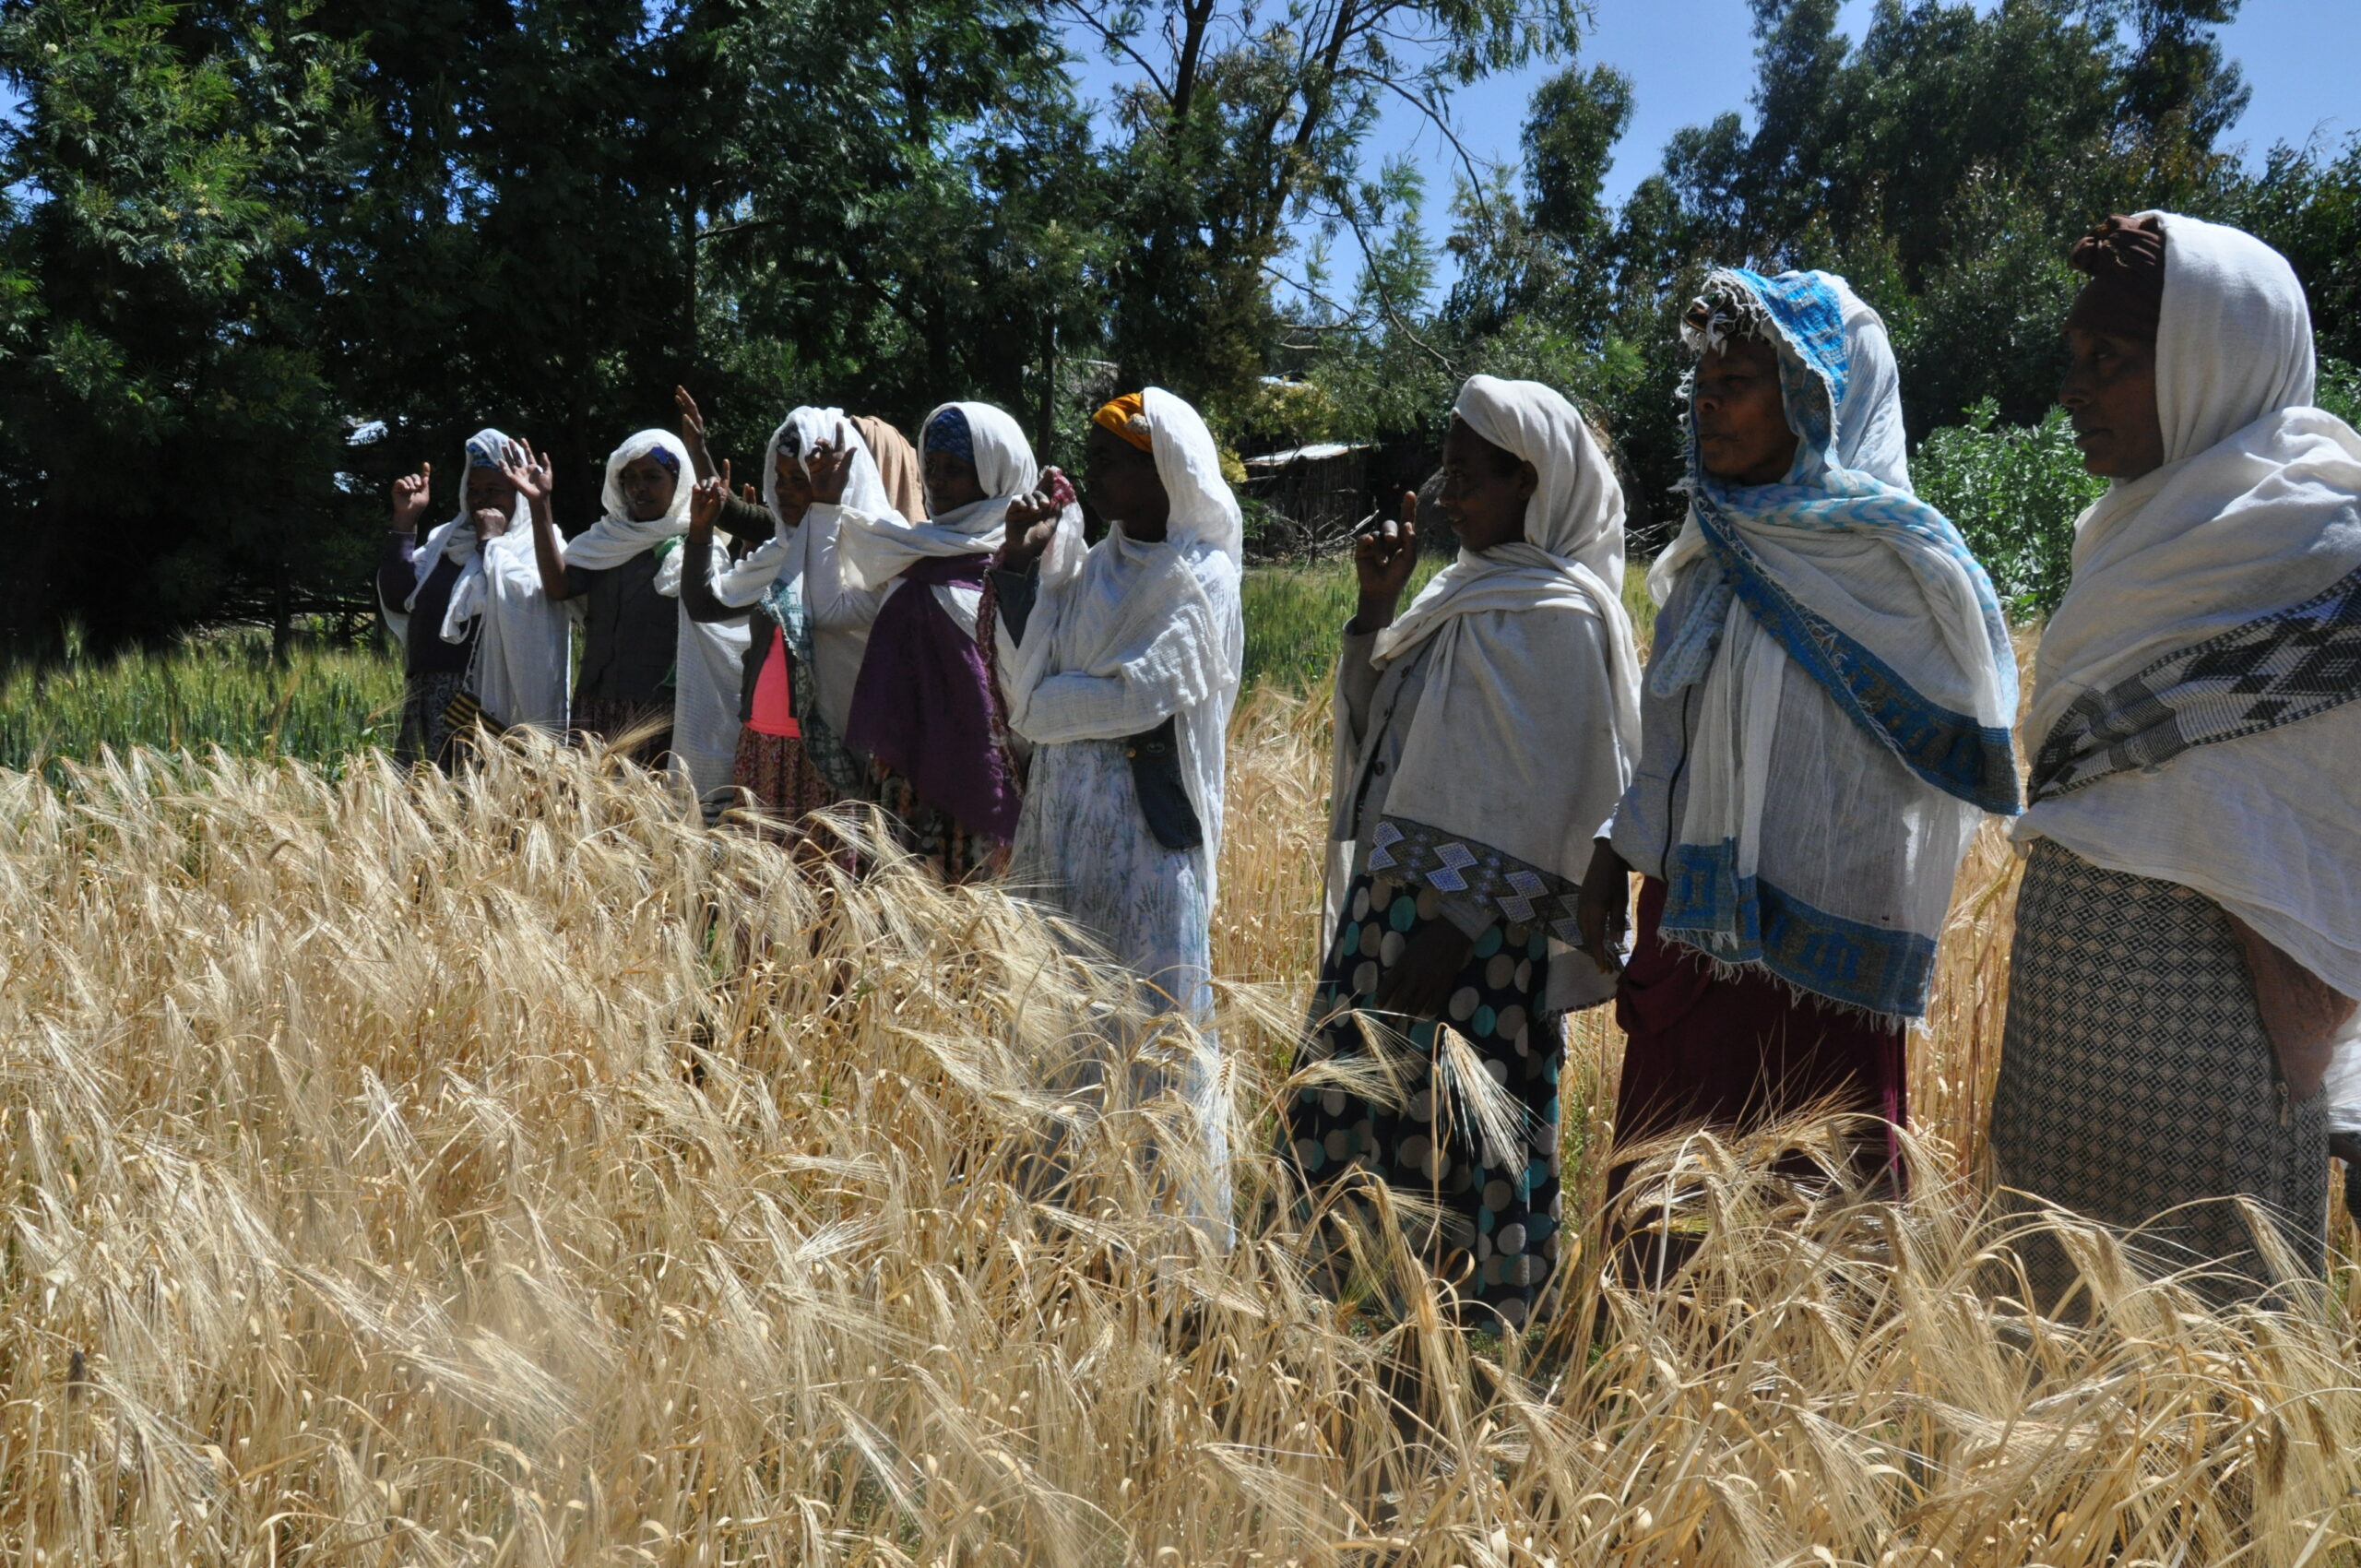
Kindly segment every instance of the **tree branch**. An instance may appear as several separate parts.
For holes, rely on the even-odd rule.
[[[1440,107],[1428,99],[1413,93],[1391,77],[1347,66],[1339,74],[1375,83],[1403,97],[1420,112],[1446,140],[1459,158],[1466,173],[1479,216],[1489,228],[1494,220],[1484,196],[1484,182],[1477,172],[1475,160],[1442,115]]]
[[[1058,7],[1075,18],[1098,35],[1105,47],[1119,52],[1133,62],[1147,77],[1161,98],[1169,105],[1173,101],[1173,89],[1165,83],[1153,65],[1127,41],[1102,23],[1094,11],[1079,0],[1057,0]]]

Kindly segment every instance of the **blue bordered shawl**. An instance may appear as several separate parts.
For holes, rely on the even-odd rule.
[[[1691,607],[1653,661],[1649,689],[1662,696],[1706,676],[1733,601],[1742,602],[1796,667],[1825,690],[1847,717],[1928,786],[1980,810],[2011,816],[2022,804],[2011,730],[1928,697],[1878,652],[1799,600],[1745,535],[1741,521],[1809,531],[1892,534],[1899,551],[1953,563],[1972,585],[2000,684],[1998,714],[2013,715],[2017,698],[2015,664],[1996,593],[1951,520],[1906,490],[1835,463],[1835,410],[1843,407],[1850,362],[1843,301],[1826,274],[1792,273],[1774,278],[1735,267],[1715,273],[1715,283],[1734,282],[1754,294],[1777,333],[1783,398],[1799,437],[1797,459],[1783,483],[1737,487],[1705,473],[1699,457],[1693,406],[1689,417],[1688,489],[1704,554]],[[1665,862],[1667,896],[1662,928],[1730,965],[1760,965],[1799,988],[1868,1012],[1901,1018],[1922,1015],[1932,973],[1936,932],[1869,924],[1822,909],[1740,870],[1737,843],[1679,842]]]

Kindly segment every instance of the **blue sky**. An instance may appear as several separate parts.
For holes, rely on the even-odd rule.
[[[1748,0],[1596,0],[1596,29],[1584,42],[1583,60],[1615,65],[1634,81],[1635,113],[1608,180],[1608,196],[1618,203],[1654,167],[1673,131],[1733,108],[1749,116],[1754,64]],[[2361,0],[2246,0],[2238,18],[2221,33],[2227,53],[2241,64],[2253,92],[2249,107],[2226,141],[2245,146],[2249,163],[2258,164],[2277,140],[2301,144],[2318,133],[2331,146],[2361,129]],[[1513,162],[1531,89],[1563,62],[1493,79],[1460,95],[1453,109],[1461,140],[1476,156]],[[1388,113],[1371,147],[1374,157],[1407,152],[1428,175],[1427,227],[1439,241],[1448,226],[1446,211],[1458,162],[1438,135],[1413,113],[1402,108]],[[1103,100],[1108,87],[1125,77],[1074,36],[1086,93]],[[1872,0],[1845,0],[1844,26],[1857,37],[1872,14]],[[1340,251],[1338,270],[1349,270]]]

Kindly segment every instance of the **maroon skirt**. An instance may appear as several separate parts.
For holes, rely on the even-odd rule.
[[[1646,878],[1640,894],[1636,946],[1619,984],[1616,1017],[1627,1039],[1615,1119],[1615,1136],[1621,1146],[1699,1127],[1739,1136],[1792,1114],[1815,1110],[1880,1116],[1891,1129],[1906,1122],[1907,1090],[1904,1028],[1809,996],[1759,969],[1719,973],[1703,954],[1661,935],[1660,923],[1667,890],[1661,879]],[[1869,1161],[1893,1170],[1898,1151],[1890,1131],[1881,1148],[1863,1150]],[[1622,1166],[1610,1174],[1610,1189],[1619,1188]]]

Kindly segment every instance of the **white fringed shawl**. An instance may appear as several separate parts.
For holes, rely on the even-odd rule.
[[[2176,882],[2205,893],[2338,992],[2361,997],[2361,434],[2311,404],[2315,379],[2310,321],[2301,286],[2284,259],[2249,234],[2165,212],[2165,279],[2155,362],[2166,463],[2141,479],[2118,482],[2077,522],[2072,586],[2044,632],[2027,732],[2039,749],[2020,841],[2042,836],[2107,869]]]
[[[1118,529],[1086,553],[1081,549],[1079,511],[1070,507],[1041,563],[1039,586],[1022,644],[1012,644],[1002,626],[998,651],[1011,728],[1036,745],[1136,735],[1175,715],[1183,781],[1205,836],[1208,903],[1213,901],[1223,821],[1225,731],[1244,658],[1240,599],[1241,513],[1220,471],[1217,447],[1195,409],[1168,391],[1151,386],[1142,395],[1157,469],[1170,503],[1168,539],[1153,545],[1132,540]]]
[[[1446,890],[1499,903],[1506,919],[1544,922],[1562,944],[1576,941],[1571,909],[1597,834],[1627,786],[1639,741],[1639,669],[1632,628],[1621,600],[1625,506],[1619,483],[1579,412],[1542,384],[1477,376],[1464,386],[1453,410],[1481,438],[1534,464],[1540,482],[1525,511],[1525,540],[1479,553],[1463,551],[1377,638],[1372,661],[1382,669],[1431,644],[1424,687],[1385,797],[1385,819],[1370,865],[1423,883],[1445,877]],[[1354,746],[1339,697],[1332,754],[1332,841],[1341,847],[1353,836],[1360,782],[1382,737],[1376,726]],[[1435,869],[1414,863],[1407,846],[1440,832],[1477,851],[1476,863]],[[1329,903],[1338,902],[1350,849],[1331,855]],[[1516,863],[1494,865],[1489,849]]]

